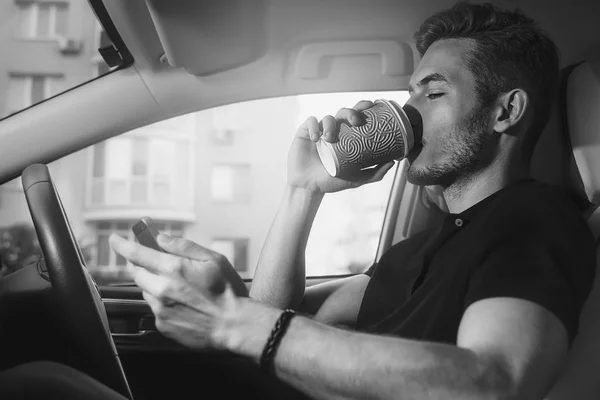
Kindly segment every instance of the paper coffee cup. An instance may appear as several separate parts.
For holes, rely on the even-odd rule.
[[[316,143],[318,153],[324,167],[331,176],[337,177],[349,174],[365,168],[395,160],[405,158],[414,146],[414,135],[410,120],[402,108],[395,101],[381,99],[374,102],[374,106],[361,112],[364,119],[360,126],[350,126],[345,123],[341,123],[338,142],[332,143],[328,142],[322,138]]]

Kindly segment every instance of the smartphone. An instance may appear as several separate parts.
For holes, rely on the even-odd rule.
[[[145,216],[140,219],[132,228],[133,233],[134,233],[139,243],[150,248],[154,249],[158,251],[163,251],[159,246],[156,240],[156,238],[159,232],[153,224],[152,218]]]

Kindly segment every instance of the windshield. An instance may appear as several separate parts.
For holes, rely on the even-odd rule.
[[[4,118],[97,77],[106,74],[111,70],[97,50],[112,45],[111,40],[101,26],[87,0],[49,1],[45,0],[31,1],[12,0],[0,2],[0,55],[0,94],[0,119]]]

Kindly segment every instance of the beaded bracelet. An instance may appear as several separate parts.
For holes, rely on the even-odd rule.
[[[262,351],[259,362],[260,369],[265,372],[271,374],[274,372],[274,359],[276,351],[288,327],[291,320],[295,315],[295,311],[291,309],[286,309],[279,317],[272,330],[265,346]]]

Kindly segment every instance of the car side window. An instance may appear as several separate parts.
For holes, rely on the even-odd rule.
[[[90,272],[100,285],[128,284],[125,260],[110,249],[107,239],[112,232],[133,240],[131,228],[141,216],[150,216],[157,224],[158,230],[179,237],[185,237],[225,255],[243,278],[252,278],[263,243],[280,202],[286,182],[287,152],[298,126],[311,115],[321,118],[343,107],[350,107],[362,99],[388,98],[403,104],[409,96],[406,92],[304,94],[303,95],[242,102],[188,114],[139,128],[96,144],[48,165]],[[320,276],[360,273],[374,262],[395,168],[382,181],[359,188],[326,195],[313,225],[306,252],[307,276]],[[18,179],[1,186],[0,194],[0,255],[4,261],[4,274],[26,265],[41,254]]]

